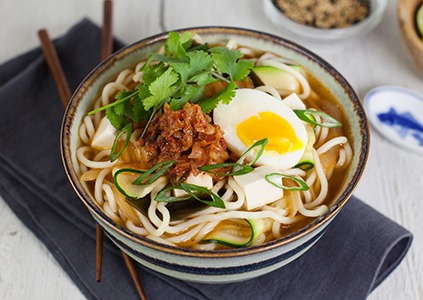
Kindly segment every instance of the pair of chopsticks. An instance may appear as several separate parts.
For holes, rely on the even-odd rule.
[[[70,88],[64,73],[54,45],[50,39],[46,30],[42,29],[38,33],[41,43],[41,47],[53,78],[63,106],[66,108],[71,98]],[[104,0],[103,20],[103,24],[101,36],[101,60],[103,61],[113,53],[112,15],[112,0]],[[98,223],[96,225],[96,280],[101,281],[103,249],[103,238],[104,234],[102,229]],[[134,283],[141,300],[146,300],[145,294],[132,260],[124,251],[120,250],[127,268]]]

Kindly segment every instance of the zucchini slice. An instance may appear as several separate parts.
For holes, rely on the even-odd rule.
[[[115,168],[113,171],[113,177],[116,188],[126,197],[130,199],[137,199],[145,197],[148,194],[156,187],[164,183],[167,179],[162,176],[157,180],[150,184],[141,185],[133,184],[140,175],[146,172],[142,170],[128,169],[119,169]]]
[[[233,248],[241,248],[250,246],[257,237],[264,232],[266,228],[264,220],[258,219],[228,219],[220,222],[215,229],[204,238],[201,242],[208,243],[215,243],[227,246]]]

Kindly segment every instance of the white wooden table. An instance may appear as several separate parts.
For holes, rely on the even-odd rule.
[[[414,233],[414,241],[409,253],[401,264],[370,296],[370,300],[403,299],[423,299],[423,157],[396,147],[376,133],[372,127],[371,150],[367,168],[355,195],[368,204]],[[211,1],[195,0],[114,0],[114,34],[127,44],[163,31],[195,26],[222,25],[250,28],[284,36],[265,16],[259,0],[215,0]],[[400,40],[396,17],[396,1],[390,0],[386,13],[380,25],[368,35],[342,44],[322,45],[299,42],[325,59],[343,74],[362,98],[372,88],[382,85],[397,85],[412,89],[423,94],[423,81],[411,68]],[[76,300],[85,298],[47,250],[19,220],[0,197],[0,299],[69,299]],[[0,64],[39,45],[37,30],[46,27],[52,39],[61,36],[74,24],[86,16],[99,25],[102,21],[102,1],[73,0],[69,1],[45,0],[0,0]]]

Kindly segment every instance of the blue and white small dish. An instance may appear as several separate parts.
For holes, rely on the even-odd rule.
[[[396,86],[382,86],[370,90],[366,95],[364,99],[364,105],[368,118],[373,126],[377,129],[380,134],[390,141],[403,148],[423,153],[423,95],[419,94],[414,91],[404,88]]]

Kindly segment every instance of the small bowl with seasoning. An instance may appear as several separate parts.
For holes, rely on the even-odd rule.
[[[387,5],[387,0],[340,0],[336,1],[326,0],[306,0],[302,1],[284,0],[263,0],[264,10],[267,15],[273,23],[284,31],[289,36],[302,39],[308,41],[321,43],[346,41],[352,38],[366,34],[375,28],[380,23]]]
[[[399,27],[402,40],[410,62],[418,74],[423,78],[423,0],[399,0],[397,6],[397,14]]]

